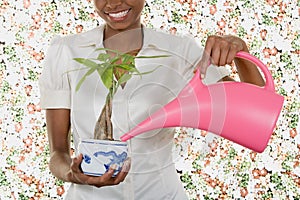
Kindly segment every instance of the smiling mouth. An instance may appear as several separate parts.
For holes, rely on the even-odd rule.
[[[110,17],[115,18],[122,18],[126,16],[130,10],[129,8],[128,10],[120,11],[121,12],[109,13],[104,13],[106,14]]]

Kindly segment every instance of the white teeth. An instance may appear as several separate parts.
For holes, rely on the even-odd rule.
[[[120,18],[126,16],[126,15],[129,11],[130,10],[126,10],[121,12],[115,13],[109,13],[109,16],[116,18]]]

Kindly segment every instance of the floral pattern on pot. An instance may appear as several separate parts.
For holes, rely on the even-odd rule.
[[[128,152],[127,143],[125,142],[105,140],[90,139],[86,139],[79,142],[79,152],[83,154],[83,160],[81,164],[81,168],[84,173],[90,175],[97,176],[101,176],[108,171],[110,167],[115,167],[115,171],[113,176],[116,176],[121,170],[124,163],[127,158]]]

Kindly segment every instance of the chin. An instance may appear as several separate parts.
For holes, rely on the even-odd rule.
[[[107,23],[109,24],[107,24],[111,29],[119,31],[124,31],[128,30],[136,28],[134,27],[136,26],[129,25],[125,23],[111,24]],[[135,27],[138,28],[140,27]]]

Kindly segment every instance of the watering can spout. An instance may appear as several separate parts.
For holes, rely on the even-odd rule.
[[[209,91],[201,88],[205,85],[203,85],[198,83],[199,69],[195,74],[193,78],[182,90],[177,97],[163,107],[158,110],[151,115],[127,133],[121,136],[121,140],[125,141],[133,137],[142,133],[156,129],[162,128],[173,127],[185,127],[200,128],[206,130],[209,125],[211,116],[210,98]],[[199,92],[201,89],[201,93]]]
[[[121,137],[121,140],[124,141],[128,140],[135,136],[145,132],[164,127],[168,127],[177,126],[177,124],[179,124],[180,119],[174,119],[172,120],[167,116],[171,114],[167,112],[167,110],[166,106],[162,108],[155,112],[145,120],[143,121],[132,129],[132,130],[125,134]],[[174,100],[170,103],[170,105],[174,105],[174,107],[178,107],[178,101]],[[178,114],[174,114],[178,111],[177,110],[173,110],[173,114],[178,116]]]
[[[129,132],[125,134],[121,137],[121,140],[124,141],[128,140],[135,136],[145,132],[164,127],[175,127],[179,125],[181,120],[180,118],[181,114],[180,113],[180,109],[169,109],[172,108],[179,108],[179,103],[177,99],[175,99],[172,101],[167,105],[159,109],[146,119],[135,127]]]

